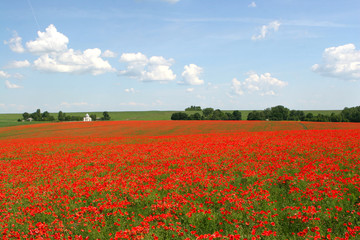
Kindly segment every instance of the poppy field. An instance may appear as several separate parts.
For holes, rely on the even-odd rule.
[[[360,239],[360,124],[356,123],[269,122],[251,121],[113,121],[109,122],[71,123],[52,123],[0,128],[0,238],[5,239],[256,239]]]

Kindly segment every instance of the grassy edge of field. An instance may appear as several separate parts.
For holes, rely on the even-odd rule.
[[[111,120],[116,121],[124,121],[141,120],[145,121],[154,120],[170,120],[173,113],[178,112],[186,112],[184,111],[124,111],[122,112],[109,112],[110,117],[111,115]],[[17,114],[0,114],[0,127],[16,126],[23,125],[36,124],[43,123],[45,122],[18,122],[17,120],[22,118],[22,114],[21,113]],[[320,114],[329,115],[334,112],[334,113],[339,114],[342,110],[303,110],[305,114],[310,113],[315,115]],[[103,112],[70,112],[66,115],[77,116],[85,116],[86,113],[91,114],[95,114],[98,118],[103,116]],[[248,115],[252,110],[239,110],[242,114],[242,120],[246,120]],[[49,113],[57,119],[58,113]],[[185,113],[191,114],[196,113],[196,111],[189,111]],[[224,110],[224,112],[231,112],[234,110]]]

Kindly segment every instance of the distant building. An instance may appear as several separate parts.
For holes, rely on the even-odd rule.
[[[25,120],[32,122],[30,121],[33,121],[33,118],[29,118]]]
[[[92,121],[92,118],[88,115],[90,114],[86,114],[86,115],[83,119],[84,122],[88,122]]]

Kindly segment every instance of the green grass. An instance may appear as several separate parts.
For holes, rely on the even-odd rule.
[[[116,121],[125,120],[170,120],[172,114],[180,111],[129,111],[125,112],[109,112],[111,119]],[[41,123],[43,122],[17,122],[17,120],[22,118],[22,114],[0,114],[0,127],[4,127]],[[342,110],[304,110],[305,114],[309,113],[313,113],[315,115],[319,114],[329,115],[333,112],[339,114]],[[103,117],[103,112],[74,112],[72,113],[66,113],[67,115],[76,116],[85,116],[86,113],[90,114],[96,114],[97,118]],[[253,110],[240,110],[242,114],[242,119],[246,121],[248,114]],[[50,113],[57,119],[58,113]],[[196,111],[189,111],[185,113],[191,114],[196,113]],[[232,110],[224,110],[224,112],[232,112]]]

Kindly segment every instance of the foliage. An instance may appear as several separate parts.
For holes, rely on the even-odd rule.
[[[253,111],[248,114],[247,120],[273,120],[277,121],[279,120],[302,121],[327,122],[360,122],[360,106],[356,107],[348,108],[347,107],[342,110],[341,113],[337,114],[333,112],[329,115],[327,115],[320,113],[316,115],[310,112],[305,115],[304,111],[296,110],[290,110],[283,106],[279,105],[279,106],[268,108],[262,111]]]
[[[101,120],[105,120],[106,121],[111,119],[111,118],[108,112],[106,111],[103,112],[103,118],[102,116]]]
[[[27,121],[31,119],[34,121],[55,121],[55,118],[47,111],[46,111],[42,113],[40,109],[37,109],[37,111],[33,113],[30,114],[26,112],[22,114],[23,118],[23,120]],[[21,119],[20,120],[21,122]]]
[[[202,111],[205,118],[208,119],[210,118],[214,111],[214,109],[212,108],[204,108],[206,109],[202,109],[204,110]]]
[[[186,107],[185,111],[202,111],[201,107],[199,106],[191,106],[187,108]]]
[[[61,112],[63,111],[59,111],[58,116],[58,121],[83,121],[83,117],[82,116],[78,116],[66,115],[68,114]]]
[[[204,108],[202,112],[202,116],[200,113],[196,113],[188,115],[187,113],[181,112],[172,113],[171,120],[241,120],[242,118],[241,112],[237,110],[233,111],[233,113],[226,112],[226,113],[222,111],[219,109],[214,110],[213,108]]]
[[[90,119],[91,117],[92,121],[96,121],[97,117],[96,114],[90,114]]]
[[[176,112],[178,113],[173,113],[171,116],[171,120],[188,120],[189,118],[187,114],[182,112]]]
[[[345,107],[341,114],[343,118],[344,119],[351,122],[360,122],[360,106],[356,106],[358,107],[353,107],[349,108]]]

